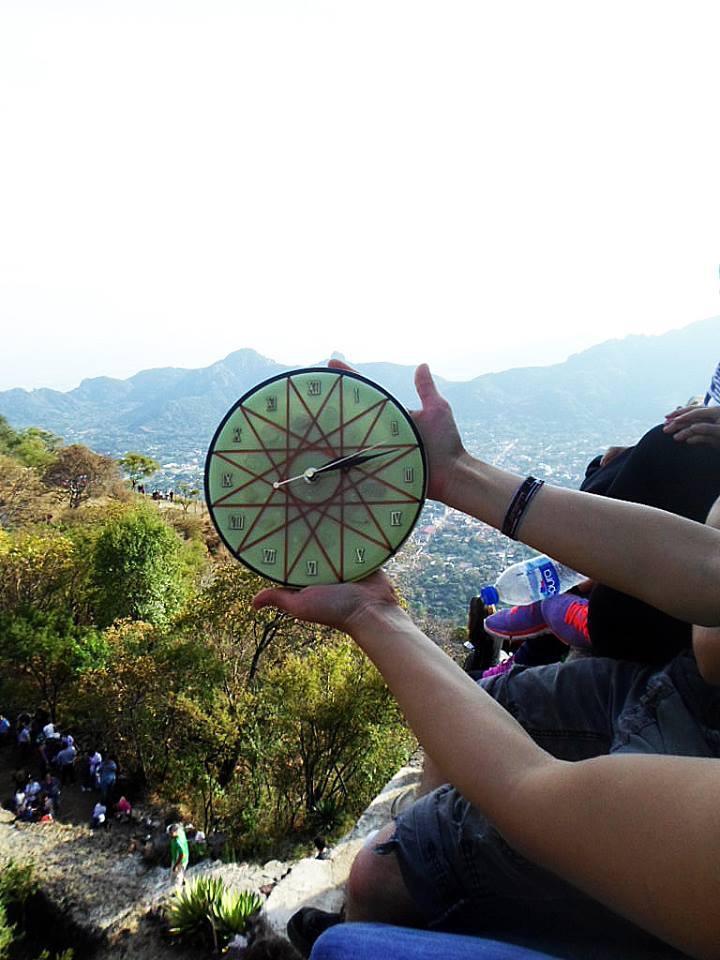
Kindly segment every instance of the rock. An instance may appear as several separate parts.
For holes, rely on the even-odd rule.
[[[15,814],[11,811],[7,810],[3,808],[0,808],[0,824],[13,824],[15,820]]]

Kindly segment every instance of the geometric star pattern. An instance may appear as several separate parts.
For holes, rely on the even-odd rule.
[[[231,408],[216,431],[207,456],[205,474],[206,501],[216,529],[233,555],[250,568],[275,582],[298,587],[363,579],[393,555],[412,531],[422,508],[426,490],[426,464],[420,436],[408,412],[383,388],[355,372],[306,367],[271,378],[251,389]]]

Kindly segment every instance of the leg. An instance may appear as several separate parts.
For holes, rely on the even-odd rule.
[[[517,924],[519,906],[527,900],[538,907],[534,923],[544,924],[543,915],[567,926],[561,915],[569,908],[582,918],[593,917],[594,930],[610,922],[607,911],[516,855],[478,811],[468,805],[454,789],[446,785],[422,797],[362,849],[353,866],[348,885],[348,919],[413,924],[421,922],[443,924],[447,918],[465,925],[468,905],[478,899],[485,905],[476,918],[479,931],[497,923]],[[629,702],[636,702],[653,673],[649,668],[600,658],[534,668],[515,667],[507,674],[481,682],[483,687],[514,715],[539,743],[559,758],[577,760],[607,753],[613,744],[615,722]],[[425,785],[445,779],[431,759]]]
[[[347,884],[346,917],[348,921],[374,920],[379,922],[415,925],[420,923],[421,917],[411,897],[403,879],[396,855],[392,853],[381,857],[376,849],[391,841],[395,831],[395,824],[387,825],[371,838],[360,851],[353,862]]]

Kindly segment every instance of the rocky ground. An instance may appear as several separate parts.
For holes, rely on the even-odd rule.
[[[60,908],[61,918],[75,930],[77,943],[84,943],[97,960],[130,957],[137,960],[168,957],[184,960],[185,952],[162,939],[157,918],[158,909],[171,891],[167,868],[147,867],[139,853],[131,850],[131,828],[115,824],[110,831],[93,831],[86,825],[94,798],[72,789],[66,792],[74,797],[72,821],[47,824],[19,824],[9,812],[0,810],[0,860],[33,861],[46,897]],[[330,859],[322,861],[312,857],[292,863],[273,861],[264,864],[203,862],[188,870],[188,879],[207,871],[221,875],[227,884],[236,888],[253,890],[267,897],[265,907],[269,922],[276,931],[283,933],[288,917],[302,905],[312,905],[337,911],[343,903],[343,887],[353,857],[368,835],[389,820],[392,801],[417,780],[418,767],[408,767],[402,769],[373,802],[353,830],[331,850]],[[197,950],[186,955],[198,958]]]

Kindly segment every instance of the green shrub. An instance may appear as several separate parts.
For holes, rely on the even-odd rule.
[[[221,877],[207,876],[198,879],[173,895],[166,910],[170,934],[186,939],[203,942],[217,951],[225,947],[234,936],[245,932],[248,919],[262,907],[262,901],[258,895],[249,891],[235,891],[226,887]]]

